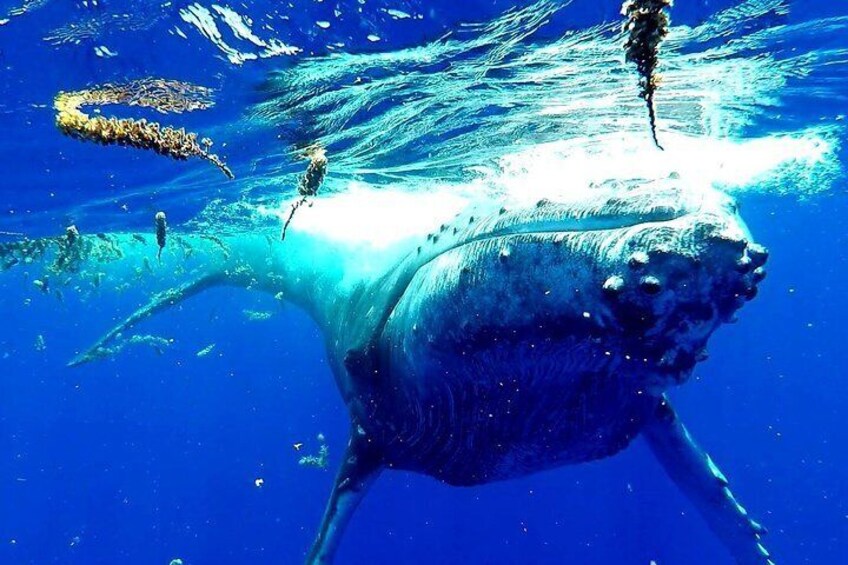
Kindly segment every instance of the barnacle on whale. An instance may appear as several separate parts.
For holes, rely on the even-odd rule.
[[[318,145],[308,147],[304,155],[309,161],[306,171],[299,181],[298,188],[298,193],[302,198],[293,204],[289,215],[283,227],[281,235],[281,239],[285,239],[286,231],[296,212],[299,207],[306,203],[308,197],[316,195],[325,178],[327,172],[328,162],[325,149]]]
[[[640,96],[645,100],[648,110],[650,126],[653,139],[658,148],[663,149],[658,140],[656,129],[656,114],[654,102],[654,95],[661,78],[656,72],[660,42],[668,35],[669,21],[667,9],[672,6],[672,0],[628,0],[623,4],[621,14],[627,18],[624,29],[628,36],[624,46],[626,51],[626,60],[635,64],[639,74]]]
[[[210,89],[182,82],[158,79],[142,79],[123,84],[106,84],[95,88],[71,92],[60,92],[54,99],[57,127],[68,136],[85,141],[92,141],[107,145],[115,144],[153,150],[157,153],[179,160],[186,160],[191,157],[198,157],[210,162],[220,169],[227,177],[234,178],[233,173],[218,156],[210,152],[212,141],[207,138],[198,139],[198,135],[183,128],[178,129],[141,119],[106,117],[98,115],[91,116],[81,111],[82,107],[118,104],[151,108],[161,113],[179,113],[205,109],[213,105]]]

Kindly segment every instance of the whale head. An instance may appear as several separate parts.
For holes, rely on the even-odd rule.
[[[564,368],[618,367],[645,381],[635,386],[661,388],[683,380],[700,357],[711,333],[757,293],[757,285],[764,276],[765,249],[753,242],[732,198],[717,191],[691,191],[671,181],[612,188],[596,188],[580,196],[468,210],[426,237],[418,253],[425,256],[388,318],[383,337],[394,345],[393,361],[415,367],[417,372],[443,370],[456,358],[503,367],[503,355],[512,355],[522,371],[534,371],[526,363],[559,364]],[[557,351],[551,358],[532,354],[534,349]]]

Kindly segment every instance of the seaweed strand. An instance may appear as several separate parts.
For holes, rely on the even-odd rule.
[[[657,134],[654,96],[661,79],[660,75],[655,72],[658,65],[660,44],[668,34],[670,21],[667,10],[672,6],[672,0],[628,0],[623,4],[621,14],[627,18],[623,29],[628,35],[625,45],[626,60],[636,65],[639,75],[640,97],[646,101],[651,132],[654,143],[659,149],[664,150],[658,140]]]
[[[298,201],[293,204],[289,215],[283,227],[281,234],[281,240],[285,240],[287,230],[298,208],[305,204],[310,196],[315,196],[322,185],[327,172],[328,162],[325,149],[317,145],[308,148],[304,156],[310,160],[306,171],[300,179],[298,186],[298,193],[301,197]]]
[[[122,84],[106,84],[94,88],[72,92],[61,92],[55,97],[56,123],[59,130],[70,137],[86,141],[92,141],[107,145],[115,144],[151,150],[177,160],[185,160],[193,156],[209,161],[222,171],[229,179],[235,178],[233,173],[218,156],[210,152],[212,142],[209,138],[198,139],[198,134],[145,120],[109,118],[98,115],[92,116],[83,112],[82,107],[118,104],[151,108],[161,113],[178,113],[207,109],[213,105],[210,89],[182,82],[157,79],[144,79]]]

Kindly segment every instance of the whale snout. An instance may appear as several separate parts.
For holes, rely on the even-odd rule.
[[[625,326],[632,326],[644,330],[662,331],[668,328],[655,328],[657,319],[672,311],[694,306],[708,311],[720,321],[727,321],[740,306],[757,295],[759,285],[766,277],[765,264],[769,255],[766,248],[753,242],[740,223],[726,224],[702,223],[695,217],[689,220],[690,225],[662,235],[663,229],[647,230],[628,242],[631,252],[611,266],[619,267],[601,284],[606,300],[612,303],[628,304],[638,315],[622,321]]]
[[[738,309],[757,296],[759,286],[766,276],[765,266],[768,256],[766,248],[754,242],[736,215],[696,214],[680,220],[675,228],[647,228],[633,237],[623,246],[620,258],[610,264],[610,272],[601,284],[608,326],[617,328],[635,347],[647,362],[661,386],[680,382],[704,355],[708,338],[721,323],[733,321]]]

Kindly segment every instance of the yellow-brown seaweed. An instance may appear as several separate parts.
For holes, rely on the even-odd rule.
[[[206,109],[213,105],[210,89],[182,82],[157,79],[142,79],[124,84],[106,84],[95,88],[72,92],[60,92],[55,98],[56,124],[60,131],[73,138],[109,145],[114,144],[152,150],[159,154],[180,160],[195,156],[211,162],[230,178],[234,178],[233,174],[218,156],[209,152],[212,142],[207,138],[198,139],[198,135],[183,128],[178,129],[141,119],[90,116],[80,109],[86,106],[100,106],[118,104],[151,108],[161,113],[178,113]]]
[[[672,0],[627,0],[622,7],[622,13],[627,19],[623,30],[629,35],[625,44],[626,59],[636,65],[639,75],[640,95],[645,101],[647,105],[652,136],[657,148],[663,149],[658,140],[656,128],[656,114],[654,102],[654,95],[661,78],[656,72],[660,44],[667,35],[670,21],[667,11],[672,5]]]

